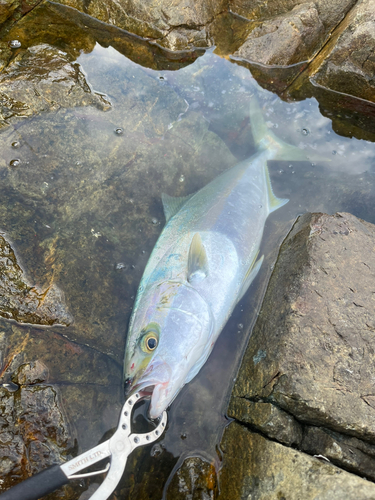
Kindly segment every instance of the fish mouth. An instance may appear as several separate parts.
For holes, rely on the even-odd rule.
[[[159,394],[164,394],[168,387],[171,377],[171,370],[168,364],[163,361],[156,361],[147,367],[140,377],[128,378],[125,382],[125,393],[128,398],[137,392],[142,399],[151,398],[151,402],[149,410],[149,414],[152,419],[157,418],[161,414],[163,410],[160,411],[158,415],[155,415],[154,409],[158,406],[159,401],[157,401]]]

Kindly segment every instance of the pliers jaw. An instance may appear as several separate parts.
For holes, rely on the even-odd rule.
[[[107,475],[103,482],[90,498],[90,500],[106,500],[116,488],[124,472],[128,456],[136,448],[143,445],[149,444],[157,440],[163,433],[166,427],[167,419],[167,413],[164,411],[157,426],[153,431],[142,434],[131,434],[131,415],[135,404],[140,398],[139,393],[135,393],[127,399],[122,408],[118,426],[116,431],[110,439],[70,461],[61,466],[62,471],[71,479],[99,474],[108,471]],[[97,472],[82,474],[76,474],[107,457],[111,460],[105,469]]]

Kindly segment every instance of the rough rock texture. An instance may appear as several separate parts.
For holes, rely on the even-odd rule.
[[[258,434],[252,432],[234,421],[225,431],[221,447],[223,455],[223,465],[220,477],[220,500],[240,500],[249,498],[259,500],[299,500],[303,498],[307,500],[319,499],[324,500],[340,499],[351,500],[369,500],[375,498],[375,484],[342,470],[322,460],[307,455],[293,449],[271,441]]]
[[[4,237],[0,235],[0,315],[7,319],[13,319],[19,322],[43,325],[61,324],[66,326],[72,323],[73,319],[69,313],[64,303],[64,297],[62,292],[54,283],[43,292],[36,287],[29,284],[23,275],[23,271],[19,265],[17,259],[11,246]]]
[[[177,470],[168,487],[166,496],[167,500],[210,500],[217,497],[217,491],[216,473],[214,465],[198,457],[188,457],[183,463],[181,467]]]
[[[316,51],[321,48],[325,40],[327,34],[316,6],[314,3],[306,3],[298,5],[289,12],[276,17],[271,17],[270,20],[263,22],[253,29],[247,39],[233,55],[249,61],[269,65],[278,65],[285,66],[309,60]]]
[[[6,21],[12,14],[19,4],[19,0],[0,0],[0,25]]]
[[[346,213],[333,216],[322,214],[307,214],[299,218],[283,244],[265,296],[261,311],[249,342],[233,391],[228,415],[270,438],[296,447],[314,455],[323,455],[342,468],[373,479],[375,443],[375,390],[373,376],[375,361],[373,346],[375,327],[374,301],[375,243],[375,226]]]
[[[55,49],[45,44],[34,46],[16,55],[0,75],[0,127],[15,117],[28,117],[43,112],[56,110],[62,107],[82,106],[93,105],[105,110],[110,108],[110,103],[105,97],[92,91],[80,69],[79,65],[70,63],[68,56],[62,52]]]
[[[43,469],[55,463],[61,463],[73,452],[74,442],[71,436],[70,427],[61,405],[61,396],[58,388],[46,385],[39,385],[39,375],[35,377],[29,377],[27,382],[13,392],[6,388],[0,386],[0,407],[1,411],[0,424],[0,473],[2,480],[0,487],[0,492]]]
[[[375,88],[374,84],[375,68],[375,0],[368,0],[364,2],[360,2],[350,13],[345,20],[343,29],[326,50],[322,63],[317,70],[313,68],[311,77],[315,83],[330,89],[343,93],[355,96],[375,102]]]
[[[150,0],[146,2],[139,0],[122,0],[118,2],[110,2],[103,0],[93,0],[87,5],[79,0],[61,0],[59,3],[73,7],[107,23],[114,24],[118,27],[144,37],[155,39],[161,44],[172,50],[180,50],[192,46],[202,46],[206,47],[210,45],[205,28],[218,14],[227,9],[227,0],[200,0],[196,2],[176,0],[165,2],[161,0]]]

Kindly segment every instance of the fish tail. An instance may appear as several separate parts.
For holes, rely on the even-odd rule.
[[[307,152],[285,142],[276,136],[267,126],[263,117],[262,111],[256,98],[254,96],[250,102],[250,118],[251,128],[255,143],[261,149],[270,149],[274,151],[274,155],[273,159],[289,161],[318,161],[320,160],[331,161],[316,155],[312,152]]]

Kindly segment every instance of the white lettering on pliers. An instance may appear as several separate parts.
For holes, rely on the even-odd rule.
[[[82,468],[82,464],[87,466],[92,462],[96,462],[100,459],[104,458],[110,455],[110,452],[106,452],[98,450],[94,452],[69,465],[68,467],[70,471],[74,471],[78,468]]]

